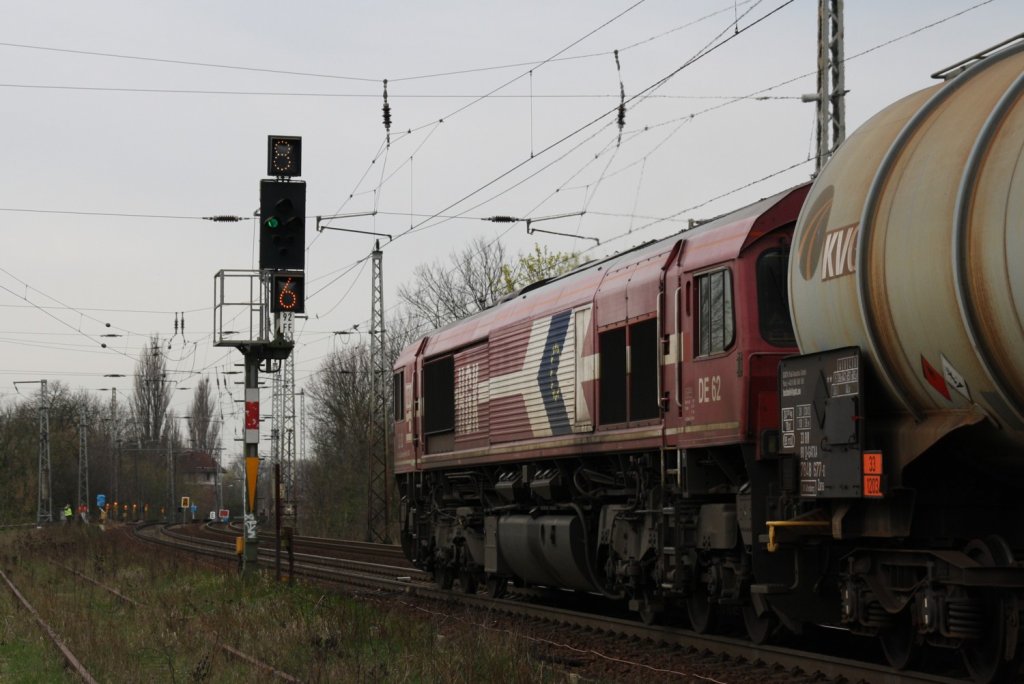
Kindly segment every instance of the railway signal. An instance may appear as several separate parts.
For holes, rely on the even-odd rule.
[[[305,242],[305,222],[306,186],[303,181],[262,180],[260,184],[260,270],[304,270]]]

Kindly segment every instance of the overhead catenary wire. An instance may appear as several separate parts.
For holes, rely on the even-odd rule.
[[[816,74],[812,71],[785,80],[763,89],[727,101],[723,103],[685,116],[672,119],[662,123],[645,127],[644,131],[652,130],[657,126],[663,126],[675,123],[685,123],[700,115],[712,112],[740,101],[751,99],[760,99],[767,92]],[[977,9],[994,1],[995,0],[984,0],[960,11],[944,17],[913,30],[846,57],[844,61],[848,61],[868,54],[881,48],[912,36],[951,20],[973,10]],[[735,192],[794,168],[804,162],[792,166],[713,198],[694,207],[698,208],[716,200],[732,194]],[[685,213],[686,209],[670,216],[659,219],[653,223],[675,219],[681,213]],[[463,200],[447,207],[443,211],[448,211]],[[647,224],[634,230],[642,230],[651,224]],[[621,234],[610,239],[619,239],[626,234]],[[733,35],[738,35],[743,29],[737,29]],[[398,236],[399,237],[411,231],[406,231]],[[593,251],[593,247],[585,251]],[[523,165],[522,163],[511,170]],[[478,190],[470,194],[475,194]],[[598,212],[589,212],[595,214]]]
[[[381,77],[344,75],[215,63],[202,61],[127,54],[10,42],[0,42],[0,47],[3,47],[125,60],[186,66],[292,76],[373,83],[379,82]],[[470,67],[442,72],[413,75],[389,79],[394,82],[432,79],[514,68],[533,67],[548,62],[572,61],[607,56],[610,52],[599,52],[580,55],[549,58],[545,60],[530,61],[479,67]],[[623,51],[635,48],[662,38],[728,11],[735,6],[728,6],[668,30],[633,43],[625,47]],[[746,4],[754,0],[745,0],[739,4]]]
[[[662,86],[685,69],[719,48],[758,25],[794,2],[796,0],[785,0],[782,4],[720,42],[702,50],[687,60],[680,66],[629,98],[627,104]],[[553,142],[541,150],[532,158],[523,160],[449,205],[440,210],[438,214],[445,213],[508,176],[540,156],[558,147],[563,143],[598,123],[611,113],[617,111],[617,106],[614,110],[606,111]],[[426,219],[415,226],[396,235],[391,244],[424,226],[431,219]]]
[[[897,37],[863,52],[851,56],[847,59],[851,59],[861,55],[866,54],[884,45],[890,44],[900,38]],[[926,26],[911,32],[902,35],[904,37],[909,36],[919,32],[925,28],[936,25],[944,20],[937,21]],[[159,215],[142,215],[145,216],[152,216],[156,218],[164,218],[165,216]],[[979,3],[973,7],[976,7],[986,4],[992,0],[986,2]],[[673,220],[674,217],[666,217],[659,220]],[[131,216],[141,216],[137,214],[124,214]],[[180,218],[176,216],[166,216],[168,218]],[[199,217],[180,217],[183,218],[201,218]],[[973,8],[967,8],[964,12],[968,11]],[[964,13],[961,12],[954,16]]]
[[[670,221],[679,220],[674,216],[673,216],[656,219],[660,222],[663,221]],[[605,174],[605,178],[611,177],[611,174],[616,173],[616,171],[611,171]],[[432,214],[432,216],[439,218],[445,218],[445,215],[438,215]],[[588,213],[595,215],[599,215],[600,212],[592,211]],[[981,4],[987,4],[993,0],[987,0],[989,1]],[[411,212],[405,212],[406,215],[411,215]],[[386,212],[380,212],[382,216]],[[635,212],[635,203],[634,201],[634,214]],[[389,178],[391,177],[389,173]],[[380,187],[378,184],[378,189]],[[639,185],[638,188],[639,191]]]
[[[428,127],[432,127],[429,138],[441,123],[471,106],[483,98],[494,94],[522,78],[524,74],[520,75],[492,89],[486,96],[478,98],[443,117],[434,121],[407,130],[406,135],[410,135]],[[533,69],[548,63],[592,35],[620,18],[647,0],[639,0],[602,24],[576,40],[547,59],[537,64],[527,72],[532,76]],[[390,139],[388,136],[382,144],[377,153],[363,173],[362,177],[355,187],[357,191],[368,174],[370,169],[381,156],[382,152],[386,155],[390,150]],[[340,211],[352,198],[356,191],[352,191],[336,212]],[[404,233],[407,233],[415,229],[415,226],[411,225]],[[374,191],[375,207],[377,203],[378,192]],[[378,190],[383,184],[383,179],[378,186]],[[424,140],[416,151],[427,141]]]

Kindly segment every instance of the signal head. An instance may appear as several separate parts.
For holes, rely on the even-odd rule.
[[[276,136],[270,135],[268,139],[268,150],[267,175],[281,177],[301,176],[301,137],[295,136]]]
[[[259,265],[261,270],[304,270],[305,242],[305,222],[304,218],[306,190],[306,184],[301,181],[263,180],[260,184],[260,256]]]

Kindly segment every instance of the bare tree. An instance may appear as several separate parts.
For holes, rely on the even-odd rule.
[[[310,529],[316,534],[358,537],[365,533],[367,490],[367,476],[370,442],[369,425],[374,417],[371,393],[371,372],[368,343],[364,342],[331,354],[323,361],[306,390],[309,397],[312,458],[302,464],[302,496],[306,504],[300,511],[310,517],[302,520],[303,529]],[[387,319],[387,367],[391,367],[401,350],[421,334],[422,322],[406,312]],[[389,377],[383,385],[389,393],[392,386]]]
[[[183,445],[183,434],[178,419],[186,416],[177,416],[173,409],[168,409],[166,416],[163,438],[165,445],[169,442],[175,450],[180,450]]]
[[[532,252],[510,256],[500,242],[477,236],[463,251],[451,253],[448,261],[437,261],[415,267],[411,282],[401,285],[398,290],[398,298],[430,328],[438,328],[492,306],[509,294],[534,282],[566,273],[579,265],[580,259],[577,253],[552,251],[535,244]]]
[[[214,420],[215,403],[211,392],[209,377],[203,377],[195,388],[190,409],[189,437],[193,448],[209,453],[216,447],[219,441],[221,426],[220,422]]]
[[[498,241],[489,241],[482,237],[476,237],[463,251],[451,253],[449,261],[438,260],[430,264],[419,265],[414,269],[412,282],[398,287],[398,298],[431,327],[436,328],[490,307],[506,294],[503,273],[508,265],[504,246]]]
[[[137,436],[145,444],[150,445],[158,443],[162,435],[167,411],[171,398],[171,389],[166,381],[165,364],[160,341],[158,335],[153,335],[137,361],[134,382],[134,392],[131,402]]]

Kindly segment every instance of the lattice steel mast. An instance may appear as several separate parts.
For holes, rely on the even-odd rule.
[[[112,490],[114,503],[120,501],[119,496],[120,442],[120,437],[117,422],[117,414],[116,405],[117,399],[116,388],[111,387],[111,393],[110,416],[110,431],[113,477]]]
[[[816,159],[815,176],[845,139],[845,83],[843,9],[844,0],[819,0],[818,25],[818,68],[817,91],[814,95],[805,95],[803,100],[816,102]]]
[[[88,511],[89,501],[89,471],[88,448],[87,433],[88,435],[88,411],[82,410],[80,414],[79,429],[79,452],[78,491],[77,504],[79,509],[84,505]]]
[[[51,464],[49,441],[49,405],[46,379],[36,381],[15,381],[14,385],[16,389],[19,384],[40,384],[39,407],[39,444],[38,477],[37,524],[52,522],[52,497]]]
[[[47,392],[47,380],[41,380],[39,416],[39,489],[37,511],[37,523],[52,522],[52,510],[51,465],[49,437],[49,406]]]
[[[278,395],[274,398],[275,416],[279,418],[277,423],[278,435],[278,446],[277,455],[281,468],[281,500],[290,504],[295,503],[294,480],[296,452],[295,445],[296,431],[294,352],[282,361],[278,379]],[[294,313],[282,313],[282,331],[286,340],[294,341]]]
[[[390,370],[387,359],[383,295],[382,254],[378,240],[372,253],[371,334],[370,352],[371,384],[371,418],[368,461],[367,541],[390,543],[389,521],[390,479],[388,475],[388,434],[389,388]]]

